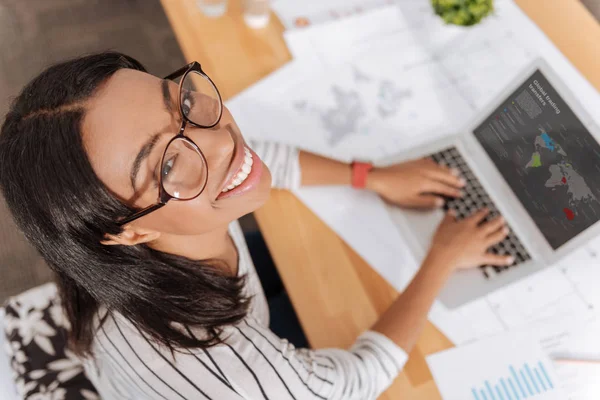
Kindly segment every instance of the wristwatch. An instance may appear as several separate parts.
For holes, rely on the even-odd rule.
[[[352,187],[360,189],[364,189],[366,187],[367,177],[368,173],[373,169],[373,164],[366,162],[353,161],[351,165],[352,167],[352,174],[351,183]]]

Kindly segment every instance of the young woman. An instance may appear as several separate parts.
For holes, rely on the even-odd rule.
[[[270,331],[268,308],[237,219],[263,205],[272,186],[289,189],[299,185],[350,184],[353,174],[351,166],[278,144],[247,144],[212,82],[194,62],[162,80],[147,73],[138,61],[118,53],[105,53],[83,57],[50,67],[27,85],[13,103],[0,133],[0,185],[17,223],[56,273],[64,309],[71,325],[70,345],[82,358],[88,375],[104,399],[374,399],[390,384],[402,368],[425,323],[430,306],[450,274],[459,269],[485,264],[506,265],[513,260],[486,252],[508,233],[501,219],[484,222],[485,209],[459,223],[449,214],[437,231],[430,252],[413,281],[369,331],[364,333],[350,350],[335,349],[319,350],[297,349]],[[397,206],[427,208],[442,206],[442,196],[459,196],[463,181],[451,171],[425,159],[368,171],[366,186]]]

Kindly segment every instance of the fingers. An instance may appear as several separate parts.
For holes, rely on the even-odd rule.
[[[410,206],[415,208],[428,209],[439,208],[444,205],[444,199],[438,196],[431,194],[421,194],[423,195],[416,196],[411,202]]]
[[[482,208],[470,216],[466,218],[466,221],[473,224],[478,225],[484,220],[489,213],[489,209],[485,208]]]
[[[445,221],[449,221],[456,222],[456,211],[452,209],[449,209],[446,213],[444,219]]]
[[[464,187],[466,183],[464,179],[460,177],[460,173],[456,170],[448,167],[444,165],[439,164],[429,158],[425,172],[426,176],[430,177],[430,178],[443,183],[452,187],[459,189]]]
[[[509,233],[509,231],[508,227],[504,226],[487,236],[486,241],[486,247],[490,247],[500,242],[506,238]]]
[[[445,213],[444,218],[441,222],[440,225],[450,224],[452,223],[456,223],[456,213],[454,210],[450,209]]]
[[[443,195],[448,197],[457,198],[462,197],[462,192],[458,189],[441,182],[433,180],[430,180],[423,185],[423,191],[431,193]]]
[[[510,265],[514,263],[514,258],[510,256],[500,255],[490,253],[486,253],[483,257],[481,265],[485,265],[504,266]]]
[[[491,234],[501,229],[505,225],[505,221],[503,217],[499,216],[485,223],[481,226],[482,232],[486,236]]]

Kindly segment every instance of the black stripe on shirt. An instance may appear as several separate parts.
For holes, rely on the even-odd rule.
[[[123,339],[134,354],[139,361],[143,364],[145,368],[149,371],[160,381],[172,391],[184,400],[188,400],[184,396],[171,386],[165,381],[160,377],[150,368],[148,366],[134,349],[121,330],[113,316],[113,320],[117,328]]]
[[[230,386],[233,388],[227,377],[223,372],[210,354],[207,350],[203,348],[202,350],[205,354],[211,361],[221,375],[227,382],[229,385]]]
[[[368,339],[362,338],[361,341],[365,341],[372,344],[375,347],[379,348],[382,352],[386,354],[399,371],[403,368],[397,363],[397,361],[389,352],[385,347],[380,344],[375,342],[375,341]]]
[[[105,353],[108,354],[111,359],[118,365],[122,368],[116,361],[113,357],[111,353],[107,350],[101,342],[97,339],[96,341]],[[113,390],[118,393],[118,394],[121,398],[125,398],[126,396],[122,393],[121,392],[116,384],[112,382],[112,379],[110,382]]]
[[[252,345],[262,356],[267,362],[279,378],[290,395],[292,399],[296,400],[294,396],[285,382],[271,362],[249,337],[248,337],[236,326],[235,328],[239,331],[241,335],[245,337]]]
[[[298,377],[304,383],[305,383],[302,379],[292,364],[292,362],[284,356],[282,351],[277,348],[270,340],[257,329],[253,326],[249,324],[247,320],[243,321],[252,329],[261,336],[282,356],[284,360],[288,362]],[[319,376],[313,371],[313,375],[321,380],[326,383],[333,385],[333,382]],[[306,372],[310,373],[310,372],[304,363],[300,363]]]
[[[222,343],[229,347],[234,354],[244,365],[254,378],[259,387],[260,390],[266,400],[270,400],[269,399],[264,390],[257,376],[247,363],[245,361],[235,350],[232,346],[225,342]]]
[[[332,363],[332,366],[328,365],[317,362],[316,363],[317,366],[328,369],[333,370],[335,369],[335,364],[332,359],[328,356],[317,354],[316,357],[320,357],[324,358],[330,362]]]
[[[100,329],[103,331],[104,335],[112,346],[117,352],[130,369],[135,373],[140,380],[162,398],[168,400],[160,393],[145,380],[141,376],[132,366],[116,345],[110,338],[106,332],[103,325]],[[108,353],[109,355],[115,362],[123,371],[129,380],[134,382],[140,391],[147,395],[147,391],[143,390],[137,381],[131,378],[130,374],[126,372],[125,368],[118,363],[116,359],[111,355],[113,354]],[[101,346],[104,347],[100,341],[98,341]]]
[[[140,333],[145,340],[160,357],[176,372],[183,378],[201,394],[206,398],[209,400],[212,400],[209,396],[196,385],[172,363],[156,348],[152,344],[146,337],[145,335],[140,332]]]
[[[231,385],[224,375],[223,373],[209,355],[209,357],[213,362],[213,363],[217,368],[223,377],[223,378],[216,373],[203,361],[194,353],[188,349],[188,354],[192,355],[195,359],[199,362],[214,376],[220,381],[234,392],[239,395]],[[191,337],[197,340],[196,336],[193,333],[187,326],[185,328]],[[209,353],[204,349],[203,349],[207,355]]]
[[[277,348],[266,336],[262,334],[259,330],[252,326],[245,320],[246,325],[252,329],[262,337],[279,353],[280,353],[283,359],[287,361],[287,362],[298,377],[305,386],[318,397],[324,398],[313,392],[308,386],[305,381],[300,376],[300,375],[291,362],[288,358],[286,358],[282,351]],[[331,385],[334,383],[326,379],[318,376],[317,374],[313,372],[313,375],[320,380]],[[309,374],[312,371],[308,371],[306,366],[302,363],[300,363]]]
[[[362,390],[362,381],[361,374],[359,373],[357,374],[358,378],[359,390]],[[351,354],[358,358],[360,361],[364,363],[364,359],[359,354],[352,352]]]
[[[376,350],[371,346],[368,344],[363,343],[356,349],[363,349],[367,351],[373,355],[377,361],[382,367],[386,374],[390,380],[394,378],[394,374],[389,372],[382,360],[379,357]]]

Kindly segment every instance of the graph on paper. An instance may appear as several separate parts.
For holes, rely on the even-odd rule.
[[[553,364],[534,335],[512,334],[498,336],[429,356],[427,362],[440,392],[444,400],[519,400],[524,399],[547,400],[565,400],[562,384],[558,379]]]
[[[554,390],[554,384],[547,371],[548,366],[546,368],[541,360],[536,363],[525,363],[520,366],[509,365],[504,376],[498,377],[481,382],[480,385],[471,388],[472,395],[474,400],[501,399],[522,399],[530,398],[534,399],[546,393]]]

